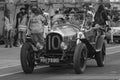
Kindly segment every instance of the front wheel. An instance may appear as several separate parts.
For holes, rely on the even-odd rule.
[[[76,75],[77,74],[83,73],[86,68],[87,56],[87,49],[85,44],[84,43],[80,43],[80,45],[79,43],[75,49],[73,60],[73,64]]]
[[[31,45],[29,43],[25,43],[25,45],[24,43],[21,49],[21,53],[20,56],[21,64],[22,68],[25,73],[32,73],[34,69],[34,54],[32,53],[33,51]]]
[[[95,59],[97,63],[98,67],[103,67],[105,62],[106,50],[106,45],[104,40],[104,43],[103,43],[101,51],[96,53],[95,55]]]

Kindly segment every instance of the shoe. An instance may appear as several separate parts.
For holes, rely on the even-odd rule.
[[[8,48],[8,45],[5,45],[5,48]]]
[[[12,48],[12,45],[10,45],[10,48]]]

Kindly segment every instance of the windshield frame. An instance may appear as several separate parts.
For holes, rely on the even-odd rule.
[[[61,27],[63,27],[63,26],[68,26],[74,29],[76,31],[77,28],[77,31],[80,31],[80,27],[76,25],[73,24],[60,24],[53,27],[52,27],[53,30],[54,28],[59,28],[59,29],[62,29]],[[64,28],[63,29],[64,29]]]

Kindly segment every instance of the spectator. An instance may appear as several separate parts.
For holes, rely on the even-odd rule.
[[[90,5],[88,10],[87,13],[91,14],[92,19],[91,19],[93,23],[94,21],[95,12],[94,9],[92,5]]]
[[[10,12],[7,8],[5,11],[4,18],[5,25],[4,23],[4,28],[5,34],[4,32],[5,44],[5,48],[7,48],[10,44],[10,49],[12,47],[13,43],[13,37],[12,32],[13,28],[10,22]]]
[[[27,14],[25,13],[25,9],[23,7],[22,12],[23,10],[23,15],[22,15],[20,20],[19,20],[18,33],[18,41],[21,45],[22,44],[24,43],[26,38],[24,37],[26,37],[26,33],[27,31],[26,32],[27,28]]]
[[[65,20],[65,18],[62,14],[61,15],[57,9],[55,12],[55,14],[52,19],[52,21],[53,25],[56,21],[62,22],[61,21]]]
[[[97,41],[99,36],[104,34],[105,36],[106,26],[107,25],[109,24],[107,24],[108,22],[109,21],[108,16],[104,7],[104,5],[100,4],[94,18],[95,22],[94,20],[94,27],[92,28],[95,32],[95,37],[96,35],[95,40],[96,41]],[[99,31],[99,28],[105,29],[101,31],[102,30]]]
[[[74,23],[75,21],[75,13],[76,13],[74,9],[73,8],[70,12],[69,17],[71,23]]]
[[[31,34],[31,36],[35,43],[38,49],[40,48],[40,44],[43,44],[44,42],[43,31],[44,33],[44,26],[43,26],[45,22],[46,24],[46,19],[44,18],[42,14],[42,10],[40,10],[37,8],[32,8],[33,15],[31,19],[30,18],[29,27]]]
[[[43,14],[43,15],[46,19],[46,20],[48,23],[48,25],[44,26],[44,36],[45,38],[47,34],[50,29],[50,24],[51,26],[50,21],[50,16],[48,12],[47,12],[43,9],[42,8]]]
[[[111,11],[112,15],[112,19],[114,23],[115,22],[116,23],[119,19],[118,15],[119,16],[118,8],[117,10],[117,8],[113,8],[112,13]]]
[[[105,6],[101,4],[101,6],[100,4],[94,18],[95,22],[94,20],[95,24],[98,24],[99,26],[99,27],[105,28],[106,24],[107,26],[108,24],[109,19],[106,11],[104,7]],[[96,27],[94,28],[98,28],[98,26]]]
[[[78,15],[76,10],[74,9],[73,9],[70,11],[69,18],[70,23],[77,25],[80,27],[82,25],[83,21],[83,19],[79,17],[82,16],[80,14]],[[83,14],[82,17],[84,17]]]
[[[18,27],[20,23],[21,19],[22,20],[24,14],[25,16],[25,11],[23,7],[19,9],[21,10],[19,11],[21,12],[17,13],[16,18],[16,26],[15,27],[16,31],[16,35],[14,37],[14,46],[16,46],[17,48],[18,44]]]

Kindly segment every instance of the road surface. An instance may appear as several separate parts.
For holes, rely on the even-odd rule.
[[[120,45],[119,47],[118,45],[113,47],[111,46],[107,47],[107,52],[106,63],[105,67],[97,67],[95,60],[89,60],[87,63],[87,67],[84,73],[82,74],[75,74],[73,69],[72,66],[65,66],[58,68],[60,67],[55,68],[51,68],[48,66],[41,66],[34,70],[33,74],[25,74],[23,73],[20,65],[19,56],[20,48],[11,48],[6,49],[4,48],[0,48],[0,80],[120,80]]]

